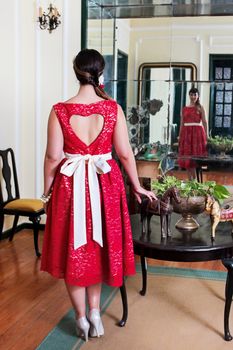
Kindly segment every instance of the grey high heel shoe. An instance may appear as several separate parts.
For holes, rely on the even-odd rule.
[[[103,324],[101,319],[99,310],[97,309],[93,309],[89,312],[90,330],[90,336],[93,337],[99,337],[103,335],[104,335],[104,331]]]
[[[90,328],[90,324],[87,319],[86,316],[84,316],[76,320],[76,331],[78,336],[85,339],[86,343],[88,340],[88,333]]]

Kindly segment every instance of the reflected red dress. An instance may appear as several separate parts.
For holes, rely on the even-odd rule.
[[[192,156],[202,156],[207,155],[206,146],[206,134],[203,126],[201,123],[201,113],[197,110],[195,106],[185,106],[182,111],[183,120],[183,124],[187,124],[182,126],[181,131],[179,137],[179,156],[178,163],[181,168],[194,168],[196,165],[194,161],[192,160]],[[194,123],[200,125],[191,125]],[[185,160],[185,157],[190,158]],[[184,159],[181,158],[184,157]]]
[[[87,286],[102,282],[112,286],[122,286],[123,276],[135,274],[135,268],[131,228],[123,179],[119,167],[115,160],[111,159],[107,161],[111,167],[111,171],[105,174],[98,174],[98,178],[100,193],[102,220],[103,247],[94,241],[92,235],[92,219],[87,172],[87,166],[85,179],[86,207],[86,226],[87,244],[74,250],[73,176],[69,177],[61,173],[60,169],[66,160],[65,157],[58,167],[54,181],[52,195],[48,207],[42,254],[41,270],[46,271],[57,278],[64,278],[68,284],[80,286]],[[96,155],[111,152],[112,148],[112,138],[117,116],[117,102],[110,100],[105,100],[90,104],[71,104],[59,103],[53,106],[61,126],[64,138],[64,152],[83,155],[87,154]],[[101,114],[104,118],[103,129],[96,139],[88,146],[77,137],[70,125],[70,119],[72,115],[81,115],[87,117],[94,114]]]

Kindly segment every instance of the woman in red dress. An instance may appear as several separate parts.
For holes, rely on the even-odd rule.
[[[88,340],[88,336],[100,336],[104,334],[103,325],[100,316],[100,296],[102,283],[117,287],[122,285],[124,276],[135,274],[135,268],[132,235],[123,179],[117,163],[112,157],[111,153],[113,145],[131,181],[134,192],[139,202],[142,194],[152,199],[156,197],[153,192],[147,191],[141,187],[137,175],[135,160],[129,142],[125,117],[120,106],[113,100],[108,97],[99,85],[99,78],[103,72],[105,63],[103,57],[98,51],[85,49],[80,52],[74,60],[73,65],[75,73],[80,85],[77,95],[65,102],[54,105],[49,116],[47,145],[44,164],[44,193],[41,198],[44,202],[47,216],[42,255],[41,270],[48,272],[57,278],[63,278],[76,314],[76,328],[78,335]],[[86,318],[86,293],[90,312]]]
[[[200,103],[199,98],[199,92],[197,88],[191,88],[189,92],[190,104],[182,109],[180,128],[179,139],[179,156],[178,163],[181,168],[187,169],[189,180],[196,178],[196,165],[192,158],[194,156],[203,156],[207,154],[206,148],[207,138],[207,124],[205,116],[205,112],[203,107]]]

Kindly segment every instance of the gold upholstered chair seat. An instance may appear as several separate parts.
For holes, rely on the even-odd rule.
[[[3,210],[10,210],[25,211],[35,213],[41,211],[43,208],[43,204],[41,200],[37,199],[17,199],[7,203],[3,208],[5,209]]]

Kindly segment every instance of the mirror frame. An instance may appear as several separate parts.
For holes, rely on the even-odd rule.
[[[190,68],[191,70],[191,80],[189,81],[196,81],[197,79],[197,68],[195,64],[190,62],[160,62],[158,63],[152,62],[150,63],[143,63],[139,66],[138,73],[138,91],[137,102],[139,106],[140,106],[142,102],[142,97],[141,99],[142,93],[142,85],[143,79],[142,81],[143,74],[143,70],[146,68]],[[167,80],[168,82],[171,81],[171,82],[174,80]]]

